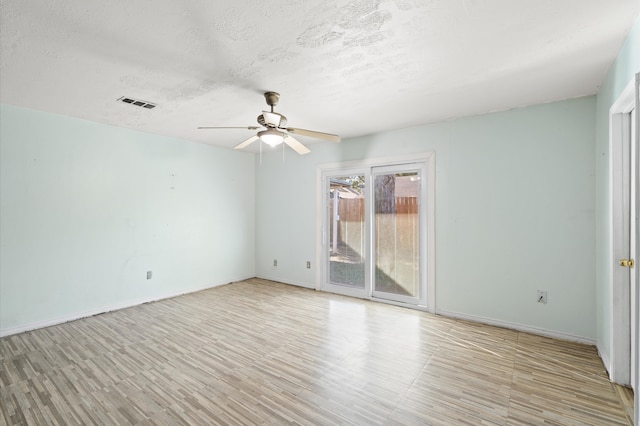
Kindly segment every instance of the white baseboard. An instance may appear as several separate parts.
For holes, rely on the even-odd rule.
[[[611,378],[611,362],[609,356],[609,354],[602,350],[602,349],[599,343],[596,346],[598,354],[600,357],[602,361],[607,372],[608,377]]]
[[[456,312],[438,309],[436,314],[452,318],[461,319],[506,328],[557,339],[596,346],[597,341],[595,339],[547,329],[483,317],[479,316],[464,314]],[[266,275],[260,275],[256,277],[264,279],[311,289],[316,289],[313,284],[284,280],[280,278]],[[405,306],[405,304],[397,303],[381,300],[375,300],[378,301]],[[417,307],[411,306],[411,308],[427,311],[425,307]]]
[[[127,308],[143,304],[171,298],[204,290],[251,278],[254,276],[248,276],[230,280],[226,280],[203,286],[198,286],[176,292],[153,297],[129,300],[95,309],[73,313],[71,314],[9,328],[5,329],[0,329],[0,337],[3,337],[52,326],[96,315]]]
[[[478,316],[438,309],[435,314],[447,317],[466,320],[515,330],[557,339],[581,343],[595,346],[597,342],[596,339],[579,336],[568,333],[515,323]]]
[[[313,284],[306,283],[288,280],[283,280],[282,278],[269,276],[267,275],[259,275],[255,277],[258,278],[277,282],[306,288],[311,289],[315,289],[315,285]]]
[[[479,316],[464,314],[456,312],[438,309],[436,314],[452,318],[461,319],[511,329],[561,340],[569,341],[596,346],[597,342],[595,339],[547,329],[483,317]],[[256,277],[257,278],[293,285],[310,289],[316,289],[313,284],[292,281],[263,274]],[[602,358],[606,367],[609,362]],[[426,310],[419,307],[418,309]],[[404,304],[398,304],[404,306]]]

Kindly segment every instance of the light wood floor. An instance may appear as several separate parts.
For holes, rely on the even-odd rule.
[[[0,423],[15,424],[310,424],[477,425],[482,424],[629,425],[619,394],[608,380],[594,347],[564,342],[520,332],[439,317],[414,310],[323,293],[257,279],[250,280],[0,339]]]

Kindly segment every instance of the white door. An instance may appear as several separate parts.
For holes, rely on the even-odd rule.
[[[635,82],[631,82],[610,110],[611,187],[612,205],[612,246],[611,315],[611,359],[610,371],[611,379],[620,384],[632,386],[637,393],[638,350],[637,333],[637,294],[638,270],[636,254],[639,239],[637,222],[638,202],[638,151],[636,127],[635,96]]]
[[[630,219],[629,236],[629,258],[634,260],[634,264],[637,258],[636,254],[638,242],[638,191],[638,148],[635,135],[636,129],[636,109],[634,108],[628,115],[630,155],[630,196],[629,215]],[[630,384],[633,390],[637,392],[637,372],[638,350],[636,327],[637,325],[637,311],[638,307],[636,301],[637,286],[638,280],[638,267],[634,265],[635,269],[630,268],[629,280],[630,336]]]
[[[640,188],[638,184],[638,166],[640,163],[638,155],[639,154],[637,132],[637,110],[635,107],[629,115],[630,121],[630,139],[632,164],[631,170],[630,231],[630,259],[637,259],[637,249],[640,239],[638,236],[638,203],[638,188]],[[638,305],[637,301],[638,285],[638,267],[635,271],[631,271],[630,278],[630,314],[631,332],[630,359],[631,357],[630,377],[631,387],[637,395],[638,389],[637,385],[638,375],[638,355]]]
[[[639,286],[640,282],[640,274],[637,269],[635,275],[634,296],[632,299],[632,355],[632,377],[631,381],[634,392],[634,424],[640,425],[640,392],[638,388],[638,384],[640,380],[640,290]],[[634,109],[631,114],[632,122],[631,138],[632,144],[635,148],[635,165],[634,169],[635,173],[635,181],[636,209],[636,215],[640,210],[638,192],[640,188],[640,174],[637,169],[640,163],[640,73],[635,74],[635,84]],[[637,226],[637,216],[636,219],[636,231],[634,235],[636,243],[636,249],[640,244],[640,226]]]
[[[612,187],[612,257],[611,318],[611,379],[617,383],[625,385],[630,385],[631,344],[630,339],[630,298],[631,280],[634,270],[630,264],[636,260],[631,258],[631,198],[631,145],[628,138],[623,137],[623,127],[618,121],[622,122],[623,116],[619,115],[615,121],[615,126],[619,134],[613,142],[611,159]]]

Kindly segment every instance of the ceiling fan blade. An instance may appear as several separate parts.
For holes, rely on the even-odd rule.
[[[310,151],[308,148],[291,136],[290,135],[286,135],[284,139],[284,143],[286,144],[299,154],[302,155],[309,153]]]
[[[293,128],[286,128],[286,131],[297,135],[301,135],[329,141],[334,142],[340,142],[341,138],[338,135],[320,132],[303,129]]]
[[[241,149],[249,145],[255,141],[259,139],[260,138],[256,135],[255,135],[235,146],[233,149]]]
[[[256,130],[260,127],[255,126],[239,127],[208,127],[204,126],[202,127],[198,127],[198,129],[241,129]]]

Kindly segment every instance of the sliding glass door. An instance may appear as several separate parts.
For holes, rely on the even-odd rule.
[[[324,195],[323,222],[323,261],[325,270],[321,286],[323,290],[359,297],[388,300],[423,306],[426,302],[426,276],[425,272],[426,240],[426,215],[421,212],[421,200],[425,195],[423,184],[426,167],[423,162],[388,166],[372,166],[355,169],[326,172],[322,174],[322,190]]]

